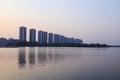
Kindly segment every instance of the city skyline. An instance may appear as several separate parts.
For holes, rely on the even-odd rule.
[[[66,36],[62,34],[53,33],[41,30],[37,30],[33,28],[29,29],[27,27],[23,26],[22,26],[20,27],[19,28],[19,37],[18,41],[23,42],[27,42],[36,43],[36,42],[40,44],[64,44],[68,43],[69,45],[69,43],[74,44],[83,44],[83,40],[79,38],[69,37]],[[26,33],[29,32],[29,34]],[[29,39],[26,38],[29,37]]]
[[[15,39],[16,38],[9,37],[8,39],[4,37],[0,37],[0,47],[9,46],[56,46],[54,45],[58,46],[62,46],[69,45],[67,46],[77,45],[75,46],[80,45],[78,46],[82,45],[83,45],[83,40],[78,38],[70,37],[68,37],[62,34],[51,33],[50,31],[50,33],[46,31],[39,30],[33,29],[35,28],[28,29],[28,28],[24,26],[20,26],[18,32],[19,32],[18,36],[19,34],[19,38]],[[29,34],[26,33],[29,32]],[[29,39],[26,38],[29,37]]]
[[[16,38],[20,37],[16,34],[19,34],[17,28],[18,30],[18,26],[24,25],[25,26],[29,26],[29,28],[34,28],[38,30],[39,29],[54,33],[63,34],[69,37],[73,36],[79,38],[83,39],[85,43],[102,43],[116,45],[120,45],[120,38],[116,35],[119,35],[120,34],[119,29],[120,31],[120,4],[119,6],[120,2],[119,0],[63,0],[51,0],[53,1],[45,0],[20,0],[0,0],[0,8],[1,12],[0,17],[0,27],[1,25],[0,33],[0,37],[4,37],[6,38],[13,37],[11,38]],[[27,35],[29,33],[28,31]]]

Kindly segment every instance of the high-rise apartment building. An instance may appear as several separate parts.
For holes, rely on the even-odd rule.
[[[49,34],[45,31],[38,31],[38,43],[45,44],[47,44],[47,39],[48,41],[47,36],[48,38],[47,34]]]
[[[53,44],[54,43],[53,40],[53,33],[49,33],[49,39],[48,37],[49,41],[48,39],[49,43],[49,44]]]
[[[48,33],[45,31],[43,31],[42,38],[42,42],[43,44],[47,44],[47,43],[48,38],[47,40],[48,35],[47,37]]]
[[[43,41],[43,31],[38,31],[38,43],[42,43]]]
[[[54,44],[59,44],[60,42],[60,35],[58,34],[54,34]]]
[[[62,34],[61,38],[61,42],[62,44],[65,43],[65,38]]]
[[[34,43],[35,41],[36,43],[36,30],[34,29],[30,29],[29,37],[29,41]]]
[[[27,30],[26,32],[26,27],[22,26],[19,28],[19,40],[22,41],[26,42],[27,41],[26,38]]]
[[[80,39],[75,39],[74,42],[74,44],[83,44],[83,41]]]

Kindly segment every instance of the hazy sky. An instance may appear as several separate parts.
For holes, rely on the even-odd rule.
[[[28,29],[33,28],[37,29],[38,30],[44,30],[50,32],[61,34],[63,34],[69,37],[75,37],[83,39],[85,42],[90,43],[95,43],[100,42],[98,43],[116,44],[120,44],[120,0],[0,0],[0,37],[4,37],[9,38],[9,37],[18,38],[18,28],[21,26],[26,26]]]

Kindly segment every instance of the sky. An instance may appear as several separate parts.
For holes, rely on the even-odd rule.
[[[18,31],[20,26],[26,26],[28,30],[32,28],[34,28],[38,31],[39,30],[44,30],[44,31],[56,33],[65,35],[65,36],[78,38],[82,39],[85,43],[96,43],[115,44],[119,44],[120,46],[120,36],[119,38],[120,30],[120,0],[0,0],[0,37],[4,37],[7,38],[11,37],[13,38],[17,38],[19,37],[19,33]]]

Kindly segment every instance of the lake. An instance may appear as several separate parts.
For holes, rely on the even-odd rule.
[[[120,80],[120,48],[87,48],[65,47],[23,47],[20,48],[0,48],[0,80]]]

